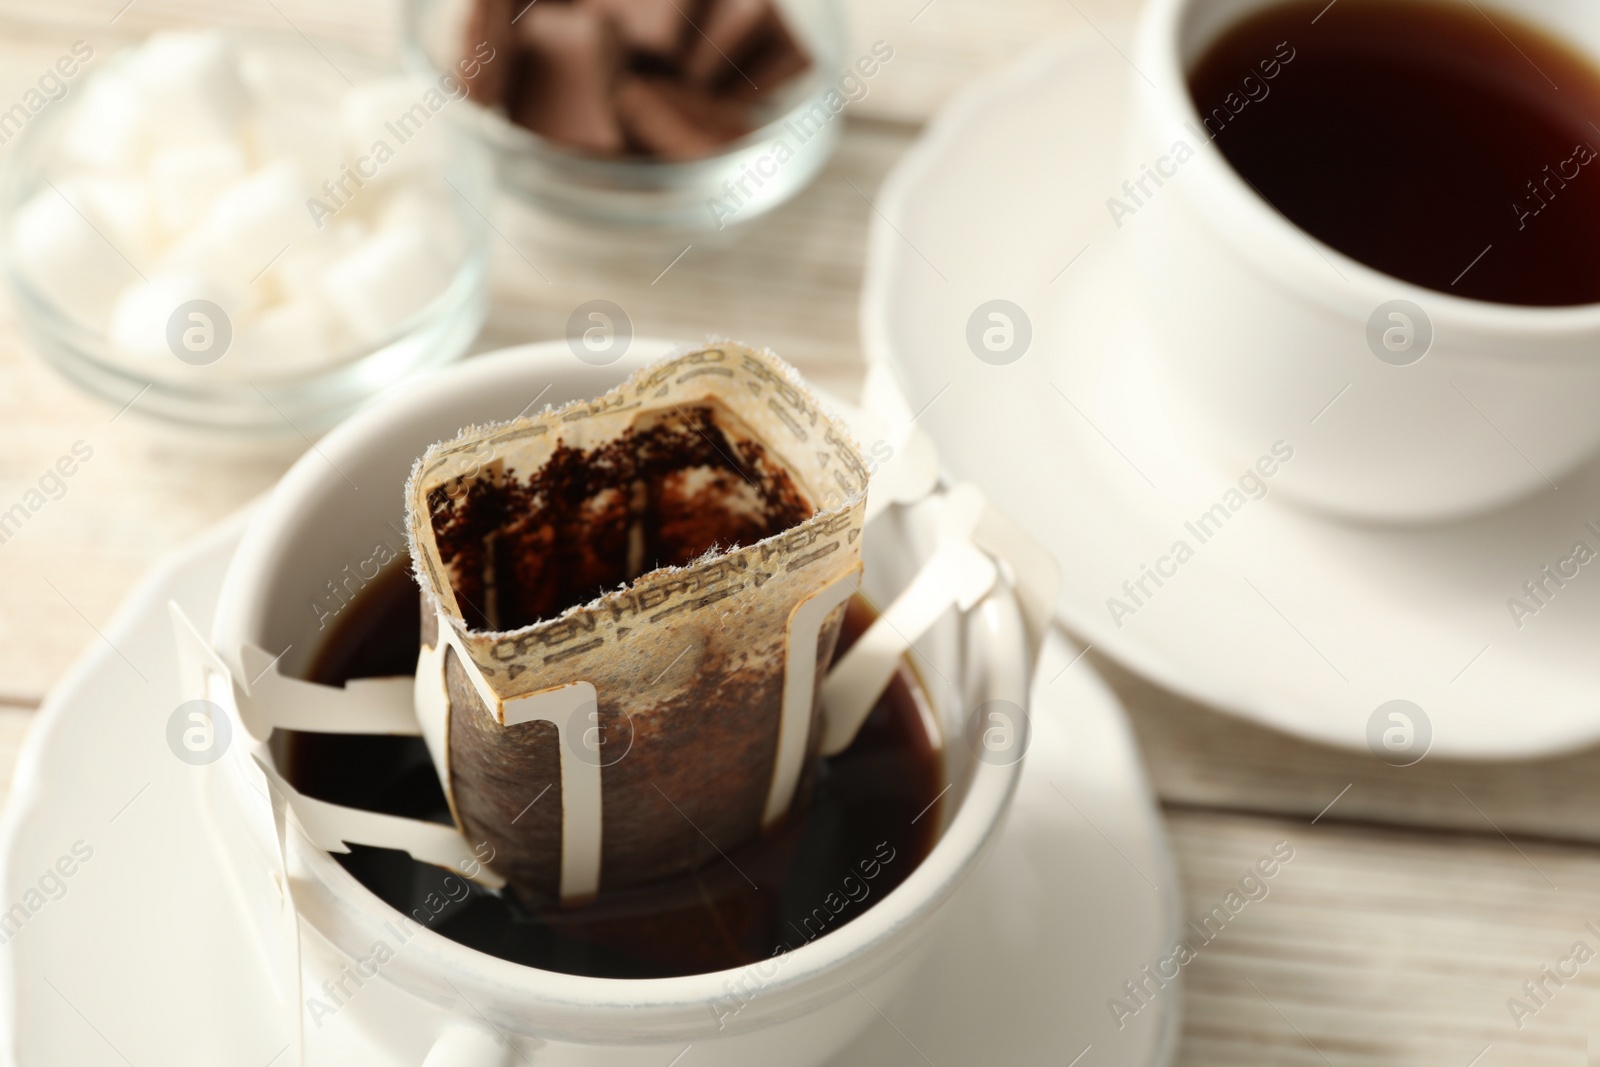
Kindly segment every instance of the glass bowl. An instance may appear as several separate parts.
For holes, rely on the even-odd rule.
[[[312,360],[248,360],[229,322],[232,345],[214,359],[185,359],[167,328],[173,355],[135,360],[112,343],[108,316],[69,307],[91,283],[45,284],[24,256],[21,218],[36,198],[61,197],[134,274],[160,273],[133,248],[126,254],[61,186],[98,177],[65,148],[75,112],[94,96],[99,79],[114,87],[136,61],[134,48],[100,60],[84,72],[69,94],[34,118],[0,174],[0,262],[24,335],[47,362],[85,390],[135,415],[208,430],[226,430],[254,436],[319,433],[370,398],[414,373],[459,359],[479,332],[487,312],[488,229],[480,208],[493,196],[492,163],[483,148],[448,121],[439,124],[439,134],[449,139],[437,172],[427,175],[441,193],[435,204],[450,203],[459,240],[442,260],[443,287],[429,301],[360,340],[349,334]],[[263,88],[308,125],[289,131],[325,146],[340,144],[340,96],[352,79],[357,86],[400,71],[376,64],[370,57],[323,45],[313,49],[301,37],[262,31],[228,31],[227,37],[260,100]],[[286,234],[283,258],[311,239]],[[219,328],[210,318],[190,319],[209,332]],[[313,181],[325,175],[306,166],[302,171]],[[258,278],[280,261],[275,256]]]
[[[755,111],[756,128],[712,155],[680,162],[638,157],[603,158],[565,147],[511,122],[501,108],[488,109],[468,100],[453,115],[492,150],[501,187],[521,201],[559,219],[602,228],[668,231],[718,231],[756,219],[797,195],[822,170],[836,149],[842,126],[840,110],[829,107],[829,99],[849,100],[839,89],[844,59],[844,19],[837,0],[773,0],[811,56],[811,67],[774,92],[774,99]],[[402,13],[407,65],[430,80],[455,67],[464,38],[465,11],[473,0],[402,0]]]

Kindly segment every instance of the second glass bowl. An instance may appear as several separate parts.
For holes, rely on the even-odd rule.
[[[493,151],[500,185],[508,192],[551,216],[603,228],[670,231],[720,231],[756,219],[792,198],[815,178],[836,149],[844,120],[832,101],[849,99],[838,89],[844,48],[844,20],[836,0],[774,0],[788,24],[810,53],[811,67],[774,93],[775,99],[759,109],[756,129],[707,157],[677,162],[638,157],[605,158],[572,150],[511,122],[501,109],[488,109],[467,101],[453,114]],[[462,47],[466,8],[473,0],[403,0],[403,15],[408,67],[433,81],[455,66]]]

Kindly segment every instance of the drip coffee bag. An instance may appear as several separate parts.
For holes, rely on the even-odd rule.
[[[806,796],[806,772],[820,745],[819,689],[848,597],[858,584],[867,474],[855,443],[787,365],[768,352],[721,342],[658,363],[598,398],[497,425],[470,428],[427,451],[414,468],[407,492],[408,537],[423,602],[423,644],[414,689],[417,715],[460,831],[492,852],[494,868],[529,909],[584,903],[603,889],[621,889],[686,873],[784,819]]]

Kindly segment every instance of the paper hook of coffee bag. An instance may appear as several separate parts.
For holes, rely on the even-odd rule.
[[[841,578],[795,608],[789,626],[782,716],[774,769],[763,818],[764,827],[774,826],[788,812],[803,770],[811,728],[819,665],[826,666],[819,658],[819,635],[828,617],[859,588],[860,570]]]
[[[415,719],[433,757],[437,774],[457,824],[449,746],[450,699],[447,681],[446,656],[452,656],[457,669],[465,673],[478,698],[503,727],[533,722],[549,722],[561,734],[577,721],[585,733],[577,742],[592,754],[584,760],[571,743],[559,746],[562,850],[559,889],[563,901],[590,899],[598,891],[601,865],[601,763],[597,745],[590,743],[587,724],[598,723],[598,700],[594,685],[584,680],[502,700],[464,650],[447,619],[439,617],[434,628],[439,637],[433,645],[423,644],[415,686]]]
[[[413,736],[419,733],[412,700],[414,684],[411,676],[353,679],[340,686],[325,685],[283,675],[279,669],[280,659],[253,645],[242,646],[239,660],[247,675],[239,698],[240,710],[255,736],[265,738],[274,728],[309,732]]]
[[[992,589],[999,575],[995,562],[971,543],[973,534],[988,503],[973,485],[957,486],[942,499],[937,548],[911,582],[883,612],[829,674],[822,690],[824,721],[821,753],[828,756],[843,751],[854,739],[911,646],[951,607],[967,611]]]
[[[258,754],[253,759],[271,786],[273,803],[289,814],[296,826],[315,847],[327,853],[348,853],[350,843],[407,852],[416,860],[462,873],[490,888],[500,888],[505,882],[478,861],[478,856],[454,827],[333,804],[299,793],[277,771],[270,761]]]

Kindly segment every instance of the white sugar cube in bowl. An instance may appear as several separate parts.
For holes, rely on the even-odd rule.
[[[285,435],[321,429],[403,377],[461,356],[477,332],[485,314],[490,165],[483,149],[440,113],[461,103],[459,82],[435,83],[403,76],[356,52],[286,34],[170,30],[114,55],[83,47],[67,93],[42,107],[8,157],[0,184],[0,260],[23,326],[35,348],[67,376],[116,405],[140,414],[206,427]]]

